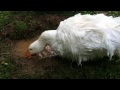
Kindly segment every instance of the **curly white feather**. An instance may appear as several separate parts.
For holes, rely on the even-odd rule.
[[[58,44],[58,46],[62,48],[62,55],[72,58],[74,58],[77,56],[76,60],[79,60],[80,64],[82,60],[83,61],[86,61],[90,59],[92,59],[96,57],[102,57],[108,55],[110,58],[111,61],[113,55],[115,54],[116,50],[120,50],[117,48],[120,48],[120,19],[119,17],[115,18],[114,19],[111,15],[110,17],[103,15],[105,14],[89,15],[84,15],[78,14],[65,20],[61,22],[58,28],[57,29],[57,41],[60,41],[56,44]]]

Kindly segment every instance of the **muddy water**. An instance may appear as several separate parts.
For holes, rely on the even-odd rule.
[[[26,52],[28,52],[28,48],[30,44],[39,38],[39,36],[37,36],[31,39],[21,40],[15,43],[15,50],[18,56],[23,57]]]

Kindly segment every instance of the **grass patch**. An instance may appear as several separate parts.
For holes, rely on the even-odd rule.
[[[11,13],[10,11],[0,11],[0,27],[1,31],[3,27],[4,26],[10,22],[9,15],[10,17]]]
[[[14,78],[14,77],[18,70],[18,66],[15,66],[17,65],[13,62],[14,60],[13,61],[10,57],[10,59],[8,59],[4,61],[0,62],[0,79],[10,79]]]
[[[20,33],[24,31],[22,30],[25,30],[27,27],[25,22],[21,21],[17,22],[15,22],[15,28],[16,32]]]

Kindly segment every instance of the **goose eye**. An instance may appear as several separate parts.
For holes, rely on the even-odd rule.
[[[33,49],[28,49],[31,50]]]

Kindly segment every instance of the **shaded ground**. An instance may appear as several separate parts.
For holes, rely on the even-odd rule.
[[[3,15],[3,16],[0,20],[1,24],[0,25],[0,41],[1,39],[0,48],[0,78],[3,79],[9,78],[16,79],[93,79],[100,78],[98,79],[115,78],[120,78],[120,62],[116,63],[117,57],[113,58],[116,59],[108,63],[108,58],[102,58],[98,60],[89,61],[83,63],[83,67],[78,67],[76,63],[77,62],[71,62],[62,58],[58,57],[50,57],[42,59],[38,56],[35,56],[30,59],[26,59],[22,56],[27,50],[28,47],[30,43],[37,39],[41,33],[45,30],[54,29],[56,29],[59,24],[59,22],[70,16],[71,16],[78,12],[79,11],[75,12],[71,12],[73,13],[68,12],[64,12],[60,13],[56,12],[37,12],[37,14],[32,12],[13,12],[12,14],[7,12],[0,12],[0,15],[4,14]],[[119,16],[120,12],[106,12],[102,11],[102,13],[104,13],[108,15]],[[85,11],[81,13],[99,13],[97,12],[89,12]]]

